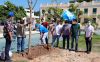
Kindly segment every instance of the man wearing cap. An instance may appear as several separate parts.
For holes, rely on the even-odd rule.
[[[48,47],[48,29],[42,25],[37,23],[35,26],[37,27],[35,28],[38,28],[40,32],[40,39],[42,44],[46,44]]]
[[[88,22],[87,26],[85,28],[85,36],[86,44],[86,48],[87,50],[86,51],[88,55],[91,51],[92,45],[92,38],[94,30],[94,28],[91,24],[91,22]]]
[[[12,26],[14,26],[12,22],[13,18],[13,14],[10,14],[10,12],[7,20],[5,24],[4,25],[4,37],[6,41],[5,48],[5,61],[7,62],[11,62],[11,59],[9,55],[9,51],[11,46],[12,38],[12,34],[14,27]]]

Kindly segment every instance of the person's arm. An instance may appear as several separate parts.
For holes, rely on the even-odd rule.
[[[90,35],[90,38],[92,38],[94,33],[94,27],[90,28],[92,29],[92,31]]]
[[[12,40],[12,29],[7,23],[6,25],[9,37],[10,40]]]
[[[64,25],[61,29],[61,35],[63,35],[64,29]]]
[[[72,34],[72,26],[71,24],[70,31],[70,37]]]
[[[31,22],[27,22],[29,23],[23,25],[26,26],[24,27],[29,26],[27,25],[32,23]]]
[[[68,31],[69,29],[69,36],[71,36],[71,31],[69,27]]]
[[[84,37],[85,39],[86,37],[86,31]]]
[[[40,35],[40,39],[42,39],[43,35],[42,30],[39,26]]]
[[[84,29],[85,35],[84,33],[84,38],[86,38],[86,26]]]
[[[9,36],[10,36],[10,40],[12,40],[12,32],[8,32]]]
[[[77,25],[79,25],[78,29],[80,30],[80,24]]]

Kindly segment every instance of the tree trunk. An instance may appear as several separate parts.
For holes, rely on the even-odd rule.
[[[28,50],[28,54],[30,54],[30,50],[31,42],[31,28],[32,16],[32,0],[28,0],[29,7],[30,11],[30,15],[29,24],[30,22],[29,27],[29,37]]]

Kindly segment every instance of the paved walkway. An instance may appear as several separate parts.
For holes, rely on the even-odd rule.
[[[38,34],[40,32],[38,31],[31,31],[31,34]],[[3,33],[1,31],[0,35],[0,38],[3,38]],[[29,31],[26,31],[25,34],[28,35],[29,33]]]

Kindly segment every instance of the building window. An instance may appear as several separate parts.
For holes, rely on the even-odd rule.
[[[84,10],[84,14],[87,14],[88,12],[88,8],[85,8]]]
[[[93,14],[96,14],[97,12],[97,8],[93,8]]]
[[[88,18],[84,18],[84,23],[88,23],[89,19],[88,21]]]

